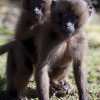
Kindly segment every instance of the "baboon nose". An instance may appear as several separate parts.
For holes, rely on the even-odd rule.
[[[34,10],[34,17],[40,19],[43,15],[41,9],[40,10],[37,6]]]
[[[35,13],[39,13],[39,8],[37,6],[34,10]]]
[[[65,25],[68,27],[72,26],[72,24],[73,23],[69,22]]]

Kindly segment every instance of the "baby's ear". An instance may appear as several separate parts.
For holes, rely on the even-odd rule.
[[[89,13],[89,15],[91,15],[93,10],[93,1],[97,1],[95,0],[84,0],[87,2]]]
[[[51,6],[51,10],[52,12],[55,7],[58,1],[59,0],[52,0]]]

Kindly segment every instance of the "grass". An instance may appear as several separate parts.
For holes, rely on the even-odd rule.
[[[6,34],[5,35],[13,33],[12,32],[12,30],[11,30],[3,25],[4,24],[0,23],[0,34],[4,34],[2,35]]]
[[[90,46],[88,52],[87,64],[88,68],[87,66],[88,72],[88,79],[87,77],[88,84],[88,88],[90,100],[100,100],[100,27],[97,25],[90,25],[90,28],[89,26],[85,28],[87,29],[88,35],[90,39],[90,44],[89,42]],[[5,70],[6,66],[5,61],[6,63],[6,58],[7,54],[3,54],[5,55],[0,56],[0,89],[6,88],[5,87],[4,82],[6,81],[3,79],[5,76]],[[73,93],[69,95],[64,99],[62,100],[77,100],[78,98],[77,91],[74,80],[72,71],[69,76],[68,82],[70,83],[73,90]],[[6,42],[5,39],[0,39],[0,44],[2,44]],[[60,100],[54,96],[50,99],[53,100]],[[5,29],[0,28],[0,33],[2,30],[5,34],[6,33]],[[34,87],[34,84],[29,85],[33,87]],[[11,31],[8,31],[8,35],[9,33]]]
[[[6,27],[1,23],[0,24],[0,34],[7,35],[11,34],[12,32],[12,30]]]

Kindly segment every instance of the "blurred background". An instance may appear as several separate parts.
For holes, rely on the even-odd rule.
[[[94,5],[95,9],[92,16],[91,17],[89,23],[86,25],[86,29],[89,40],[89,46],[87,62],[87,69],[85,70],[88,70],[88,80],[87,78],[88,83],[89,95],[91,99],[89,100],[100,100],[100,0],[92,0]],[[21,5],[20,0],[0,0],[0,45],[1,45],[9,41],[13,38],[14,34],[14,30],[19,16],[20,16],[20,11]],[[5,55],[0,56],[0,91],[1,91],[6,88],[5,83],[5,74],[6,62],[6,58],[7,54],[3,54]],[[73,85],[72,86],[74,91],[73,95],[67,97],[68,100],[77,100],[77,91],[75,86],[72,71],[69,76],[69,83]],[[57,99],[52,99],[55,100]]]

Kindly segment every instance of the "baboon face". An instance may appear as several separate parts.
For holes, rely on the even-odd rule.
[[[43,17],[43,14],[45,10],[45,4],[44,0],[22,0],[22,4],[24,8],[25,9],[30,13],[34,20],[38,20],[37,21]]]
[[[29,12],[33,15],[31,16],[37,19],[41,19],[41,18],[43,15],[45,6],[45,2],[42,0],[30,0],[32,1],[28,3],[30,3],[28,7]]]
[[[87,20],[90,14],[89,13],[89,8],[87,2],[86,2],[83,0],[55,0],[57,1],[53,1],[51,5],[51,16],[53,17],[51,17],[55,24],[54,27],[58,27],[58,31],[66,37],[68,37],[72,35],[77,31],[75,30],[82,28],[80,27],[84,27],[83,26]]]
[[[65,36],[69,36],[73,34],[75,31],[75,25],[77,24],[78,16],[77,16],[72,12],[74,11],[70,11],[66,13],[59,13],[59,23],[61,32],[64,33]]]

